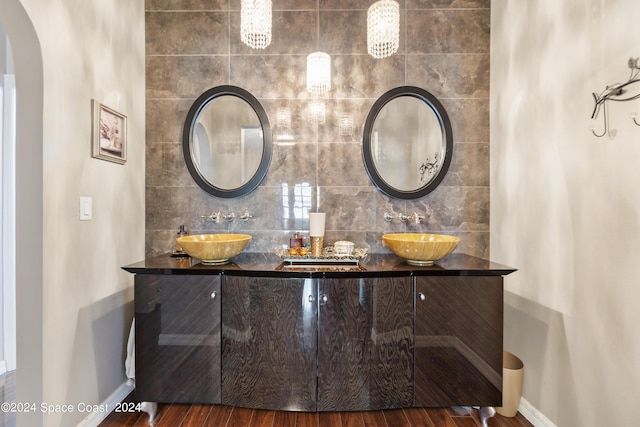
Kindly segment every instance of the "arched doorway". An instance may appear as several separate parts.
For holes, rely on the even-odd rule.
[[[20,0],[1,0],[0,5],[0,19],[12,46],[16,84],[16,162],[15,179],[16,197],[15,201],[16,213],[16,294],[17,372],[16,376],[17,392],[16,400],[20,402],[43,402],[43,288],[43,144],[43,75],[42,54],[36,31]],[[42,413],[18,413],[18,425],[42,425]]]
[[[1,271],[0,280],[2,284],[1,291],[0,319],[1,333],[0,345],[2,358],[0,364],[0,373],[10,372],[16,369],[15,354],[16,337],[15,316],[15,191],[15,115],[16,104],[15,79],[11,46],[3,27],[0,21],[0,150],[0,203],[2,210],[0,217],[0,253]]]

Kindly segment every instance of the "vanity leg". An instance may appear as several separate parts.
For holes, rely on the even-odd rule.
[[[157,413],[157,403],[155,402],[142,402],[140,407],[142,411],[148,413],[149,417],[149,425],[153,422],[155,417]]]
[[[494,408],[495,407],[482,407],[478,408],[479,417],[482,423],[482,427],[488,427],[488,419],[494,416],[495,416],[496,412]]]

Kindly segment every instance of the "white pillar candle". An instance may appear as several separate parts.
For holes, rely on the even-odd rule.
[[[325,228],[326,214],[324,213],[310,213],[309,224],[309,228],[310,236],[324,236],[325,232]]]

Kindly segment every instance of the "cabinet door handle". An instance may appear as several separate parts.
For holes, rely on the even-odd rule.
[[[419,291],[418,296],[421,301],[425,301],[426,300],[426,296],[421,292],[420,293]]]
[[[328,299],[327,295],[322,295],[322,298],[321,299],[323,303],[325,303],[329,300]]]
[[[309,303],[313,303],[314,299],[313,295],[309,295],[308,297],[308,301]]]
[[[218,292],[214,291],[210,294],[212,295],[210,296],[212,300],[216,299],[217,295],[217,293]]]

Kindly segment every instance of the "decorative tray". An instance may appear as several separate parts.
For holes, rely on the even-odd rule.
[[[321,256],[303,255],[291,255],[288,248],[284,247],[279,247],[275,249],[276,255],[283,259],[284,262],[292,264],[358,264],[360,260],[366,257],[368,253],[368,248],[355,248],[350,255],[335,254],[332,246],[324,248]]]

